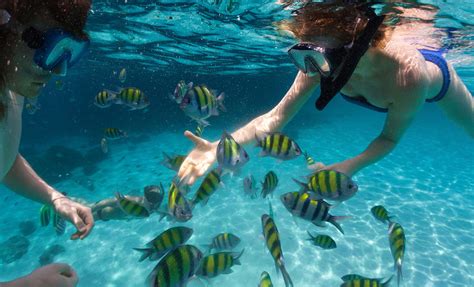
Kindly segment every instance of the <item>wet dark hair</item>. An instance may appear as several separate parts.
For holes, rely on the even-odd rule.
[[[6,9],[13,19],[23,24],[27,24],[37,13],[41,13],[46,9],[50,12],[53,18],[60,23],[63,28],[74,35],[81,38],[88,37],[84,30],[89,10],[90,10],[92,0],[16,0],[14,5]],[[8,27],[0,26],[0,90],[4,89],[6,84],[5,80],[6,64],[13,51],[12,42],[19,35],[15,35]],[[4,116],[4,109],[0,95],[0,121]]]
[[[306,42],[313,42],[315,37],[322,36],[331,36],[342,42],[349,42],[356,35],[362,31],[369,19],[363,14],[364,8],[369,4],[353,4],[339,3],[311,3],[293,12],[291,19],[282,20],[276,24],[280,31],[286,31],[301,41]],[[371,43],[371,47],[382,46],[387,38],[386,30],[386,26],[382,24],[375,35]],[[365,25],[355,25],[358,19]]]

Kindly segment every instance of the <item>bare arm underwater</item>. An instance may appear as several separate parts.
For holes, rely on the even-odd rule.
[[[319,75],[310,77],[299,71],[295,81],[281,101],[270,111],[254,119],[244,126],[231,134],[237,142],[241,144],[248,144],[255,140],[255,135],[263,134],[281,130],[298,112],[311,96],[316,88],[319,84]],[[184,135],[195,144],[195,148],[191,151],[181,166],[178,175],[181,179],[185,179],[187,184],[192,185],[196,180],[206,172],[216,159],[216,150],[218,142],[210,142],[196,136],[187,130]]]

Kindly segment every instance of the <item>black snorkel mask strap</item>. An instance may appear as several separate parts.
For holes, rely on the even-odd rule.
[[[369,19],[363,32],[353,43],[345,59],[342,64],[342,68],[337,76],[332,75],[328,76],[321,76],[321,94],[315,103],[316,109],[323,110],[326,106],[337,94],[349,80],[357,65],[361,58],[369,48],[371,40],[372,40],[378,29],[383,22],[385,17],[384,15],[377,16],[373,8],[368,5],[364,5],[366,10],[365,14]]]

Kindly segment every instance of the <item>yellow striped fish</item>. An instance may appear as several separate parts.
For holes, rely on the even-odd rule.
[[[231,135],[224,131],[218,144],[216,152],[216,155],[219,166],[220,169],[224,169],[232,171],[236,171],[249,161],[249,157],[246,151],[234,139]]]
[[[317,200],[312,197],[312,195],[306,192],[305,193],[295,192],[290,192],[282,195],[281,200],[288,211],[294,215],[309,221],[315,225],[321,227],[326,227],[324,222],[328,222],[335,226],[343,235],[344,233],[343,229],[337,221],[347,218],[346,216],[332,216],[329,212],[331,206],[323,200]]]
[[[179,171],[179,169],[181,165],[184,161],[186,157],[186,155],[179,155],[171,156],[163,152],[163,159],[161,163],[168,168],[175,171]]]
[[[391,223],[392,216],[389,216],[389,214],[387,210],[382,205],[378,205],[371,208],[371,212],[375,218],[383,223],[387,223],[385,222]]]
[[[220,186],[221,180],[220,175],[221,177],[221,170],[219,169],[214,169],[210,172],[209,172],[202,182],[195,195],[193,200],[192,201],[192,205],[194,206],[200,202],[202,206],[206,205],[210,197],[218,188]]]
[[[103,90],[96,95],[94,99],[94,103],[97,107],[101,108],[105,108],[109,107],[114,103],[116,95],[106,90]]]
[[[40,210],[40,222],[42,227],[49,225],[50,220],[52,211],[50,206],[48,205],[43,205]]]
[[[266,245],[272,256],[275,262],[276,268],[280,270],[282,274],[286,287],[294,285],[288,273],[285,268],[283,255],[282,251],[279,237],[279,233],[274,221],[269,215],[263,214],[261,218],[262,224],[263,234],[265,239]]]
[[[309,241],[313,243],[313,245],[318,246],[324,249],[334,249],[337,247],[336,242],[329,236],[325,235],[321,235],[313,236],[309,231],[307,232],[310,237],[311,238],[307,239]]]
[[[342,287],[388,287],[392,277],[391,277],[386,281],[382,283],[382,279],[376,278],[368,278],[358,275],[354,274],[350,274],[350,275],[343,276],[341,279],[345,282],[339,286]]]
[[[189,90],[193,88],[193,82],[186,84],[184,80],[180,80],[175,88],[173,95],[170,95],[170,98],[176,102],[177,104],[181,104],[182,100]]]
[[[274,132],[260,139],[256,136],[257,140],[256,146],[261,147],[262,151],[260,152],[260,156],[270,156],[282,160],[288,160],[293,159],[302,154],[302,152],[300,148],[296,142],[287,136],[283,134],[278,132]]]
[[[121,104],[127,106],[131,108],[130,110],[136,110],[143,109],[149,106],[150,102],[141,90],[137,88],[130,87],[128,88],[124,88],[120,90],[116,96],[115,104]]]
[[[58,214],[53,210],[51,206],[47,205],[43,205],[40,210],[40,222],[42,227],[48,226],[52,217],[52,224],[55,230],[57,235],[61,235],[65,233],[66,225],[66,221]]]
[[[104,135],[106,139],[114,140],[123,138],[128,136],[126,132],[117,128],[106,128],[104,131]]]
[[[154,287],[182,287],[186,286],[189,279],[193,277],[203,257],[202,252],[194,246],[190,245],[182,245],[165,255],[147,278],[147,286]]]
[[[391,222],[389,226],[389,242],[392,256],[394,260],[394,267],[397,272],[397,283],[399,287],[402,277],[402,264],[404,256],[406,242],[404,230],[400,224],[395,222]]]
[[[143,253],[138,262],[140,262],[148,258],[151,261],[157,260],[167,253],[169,251],[175,248],[175,247],[183,244],[189,240],[193,233],[193,229],[187,227],[179,226],[177,227],[173,227],[163,232],[146,244],[146,248],[134,248],[134,250],[138,251]]]
[[[316,163],[312,157],[305,151],[304,153],[303,153],[308,167],[309,166],[310,166]]]
[[[205,128],[203,125],[199,124],[197,125],[199,126],[197,126],[195,131],[195,135],[199,137],[202,137],[203,132]]]
[[[222,233],[215,236],[212,240],[212,244],[208,245],[209,251],[210,253],[212,249],[216,249],[218,251],[227,250],[231,250],[237,246],[241,241],[241,239],[237,236],[231,233]]]
[[[322,199],[338,201],[344,201],[350,198],[357,192],[358,188],[357,184],[349,177],[344,174],[334,170],[321,170],[323,171],[318,171],[311,175],[307,183],[301,182],[295,179],[293,180],[301,186],[301,191],[303,192],[310,191],[314,195],[315,199]]]
[[[263,271],[260,278],[260,282],[258,286],[259,287],[273,287],[273,285],[269,274],[265,271]]]
[[[118,191],[116,194],[116,199],[118,204],[122,211],[126,213],[128,215],[136,217],[147,217],[151,214],[150,213],[147,207],[135,201],[129,199],[120,193]]]
[[[232,273],[231,268],[235,265],[241,265],[239,258],[243,255],[244,249],[240,253],[228,252],[221,252],[209,255],[204,257],[199,267],[196,272],[196,275],[207,278],[212,278],[217,276],[221,274],[228,274]]]
[[[205,120],[211,116],[219,116],[219,110],[224,111],[226,110],[223,104],[224,99],[225,95],[222,92],[217,98],[215,94],[204,85],[198,85],[187,90],[186,94],[182,98],[180,103],[180,107],[184,112],[185,114],[193,119],[203,126],[208,126],[209,122]]]
[[[278,178],[276,174],[272,171],[271,171],[267,173],[262,184],[262,189],[261,194],[263,198],[266,198],[266,196],[272,193],[276,188],[278,184]]]
[[[190,220],[192,217],[192,210],[191,205],[185,197],[183,192],[173,180],[168,191],[168,214],[163,214],[160,220],[166,215],[167,215],[179,222],[184,222]]]

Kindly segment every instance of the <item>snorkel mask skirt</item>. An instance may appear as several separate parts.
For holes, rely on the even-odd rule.
[[[339,48],[329,48],[317,43],[299,43],[290,48],[288,51],[289,56],[298,69],[305,73],[311,73],[318,72],[321,76],[321,93],[315,104],[317,110],[323,110],[326,106],[337,94],[349,80],[357,65],[361,58],[369,48],[370,43],[386,16],[377,16],[373,8],[368,5],[362,5],[357,9],[363,9],[364,14],[369,19],[363,31],[358,37],[351,42]]]

